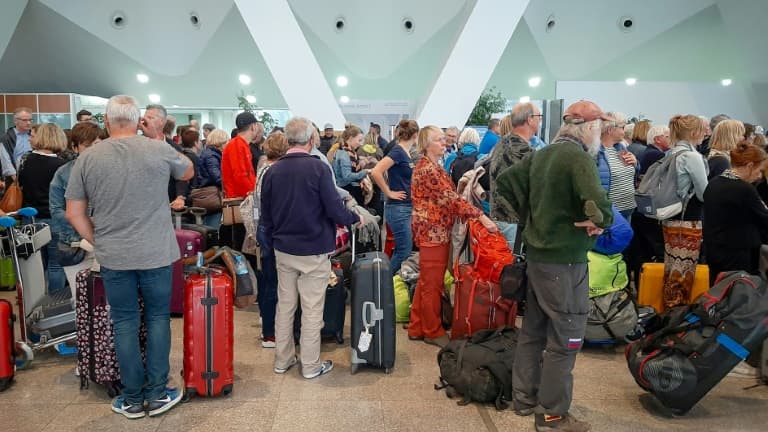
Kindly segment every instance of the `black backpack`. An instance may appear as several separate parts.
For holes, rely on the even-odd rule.
[[[457,185],[462,176],[468,171],[474,168],[476,161],[477,163],[478,151],[467,155],[461,154],[453,161],[450,167],[450,173],[453,183]]]
[[[450,398],[457,396],[463,397],[458,405],[466,405],[472,402],[493,403],[498,411],[508,408],[508,402],[512,400],[512,369],[514,361],[517,338],[516,329],[511,327],[478,331],[469,339],[451,340],[438,354],[438,363],[440,370],[440,384],[435,386],[436,390],[446,389],[446,395]]]

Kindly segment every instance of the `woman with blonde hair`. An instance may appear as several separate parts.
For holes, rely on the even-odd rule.
[[[477,218],[490,232],[497,232],[497,226],[476,207],[461,198],[454,189],[453,183],[439,162],[440,157],[444,154],[445,138],[443,131],[435,126],[426,126],[418,132],[418,149],[424,156],[414,168],[411,186],[413,206],[413,228],[415,241],[419,248],[420,274],[411,311],[408,335],[410,340],[423,340],[428,344],[443,346],[449,341],[441,324],[441,297],[444,275],[448,262],[451,229],[456,218],[465,220]]]
[[[710,140],[710,151],[708,157],[709,174],[708,178],[711,179],[720,175],[725,171],[730,168],[730,152],[736,148],[738,143],[744,139],[745,127],[743,123],[737,120],[728,119],[721,122],[716,125],[712,133]]]
[[[52,123],[47,123],[39,126],[34,139],[31,144],[32,152],[25,155],[19,168],[18,177],[19,185],[23,193],[22,206],[27,207],[34,207],[37,211],[36,221],[51,225],[51,214],[49,204],[50,185],[57,170],[67,162],[57,156],[66,149],[68,142],[65,134],[60,127]],[[43,261],[46,265],[48,285],[48,293],[54,294],[65,289],[65,274],[56,256],[58,237],[52,234],[52,238],[43,252]]]
[[[696,149],[705,137],[706,129],[704,124],[696,115],[676,115],[669,121],[670,137],[673,147],[665,157],[676,157],[677,184],[678,194],[683,203],[683,212],[663,222],[663,233],[665,249],[664,264],[663,305],[665,309],[688,303],[695,276],[696,267],[700,255],[702,235],[702,217],[704,194],[707,184],[707,166],[703,157]]]
[[[257,271],[257,281],[258,287],[257,300],[262,321],[262,348],[276,348],[275,331],[275,322],[277,299],[277,289],[278,281],[276,265],[276,258],[269,239],[265,237],[264,227],[260,224],[257,228],[257,239],[260,246],[261,269]],[[257,174],[257,183],[254,196],[256,201],[255,208],[261,208],[261,189],[264,176],[271,166],[286,154],[289,147],[284,132],[276,132],[269,135],[262,145],[267,161]]]
[[[650,143],[647,142],[647,135],[652,126],[651,122],[647,120],[643,120],[634,124],[632,129],[631,142],[627,149],[638,159],[641,157]]]

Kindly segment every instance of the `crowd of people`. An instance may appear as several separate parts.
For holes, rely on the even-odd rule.
[[[582,101],[567,107],[559,133],[548,146],[538,137],[543,117],[536,103],[519,103],[503,119],[492,119],[482,140],[476,129],[417,124],[415,120],[401,120],[390,143],[381,136],[381,126],[372,123],[367,132],[349,123],[339,135],[329,123],[321,130],[309,119],[295,117],[269,133],[250,111],[239,114],[230,133],[209,124],[177,125],[162,105],[148,105],[142,115],[134,97],[119,95],[109,100],[101,129],[87,112],[78,113],[78,124],[66,132],[54,124],[31,125],[32,111],[23,107],[14,111],[14,125],[0,139],[0,162],[3,176],[22,187],[24,205],[38,209],[38,221],[50,223],[53,239],[44,252],[50,292],[64,291],[67,247],[81,241],[92,245],[103,275],[115,325],[115,341],[125,389],[111,408],[127,416],[138,415],[147,401],[151,415],[169,410],[181,396],[168,386],[170,264],[180,257],[171,225],[171,210],[193,205],[211,193],[222,196],[222,207],[209,208],[203,223],[218,230],[221,242],[239,250],[248,236],[256,236],[260,256],[246,255],[257,272],[263,348],[275,348],[274,372],[282,374],[298,363],[307,380],[331,372],[334,363],[320,358],[320,333],[325,289],[331,269],[329,254],[335,250],[336,227],[378,223],[393,233],[392,274],[418,248],[420,269],[408,330],[409,339],[444,347],[448,340],[440,318],[444,274],[449,265],[451,231],[455,222],[476,219],[490,232],[501,232],[512,246],[521,235],[528,259],[528,299],[514,368],[515,410],[520,415],[536,414],[536,430],[588,430],[588,425],[569,416],[575,358],[582,345],[588,307],[587,251],[618,214],[632,224],[636,234],[625,256],[635,274],[643,262],[665,260],[664,307],[687,303],[697,262],[706,259],[713,278],[723,270],[758,272],[759,249],[768,228],[765,139],[761,130],[721,114],[708,120],[695,115],[679,115],[658,124],[646,120],[630,123],[621,112],[603,112],[594,102]],[[670,157],[676,157],[677,193],[685,203],[683,212],[661,222],[644,216],[636,210],[635,189],[651,167]],[[238,202],[250,194],[255,194],[254,234],[242,223],[221,223],[228,200]],[[138,354],[139,294],[144,300],[149,340],[145,365]],[[485,192],[480,202],[463,199],[456,187],[466,175],[474,175]],[[298,305],[302,308],[301,354],[297,358],[292,324]]]

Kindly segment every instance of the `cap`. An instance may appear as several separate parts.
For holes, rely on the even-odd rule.
[[[599,119],[606,120],[610,120],[594,102],[582,100],[572,104],[566,110],[563,116],[563,120],[567,123],[576,124],[588,122]]]
[[[253,113],[245,111],[237,115],[235,122],[237,129],[241,130],[254,123],[258,121]]]
[[[326,123],[324,126],[324,130],[333,129],[333,125],[330,123]]]

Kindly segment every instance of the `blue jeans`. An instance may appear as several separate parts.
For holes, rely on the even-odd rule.
[[[262,266],[261,270],[256,272],[258,286],[257,299],[262,321],[262,337],[275,337],[275,321],[277,302],[277,286],[278,282],[276,264],[276,258],[273,252],[266,255],[262,255],[261,260]]]
[[[413,238],[411,222],[412,218],[412,207],[410,204],[404,205],[387,203],[385,206],[385,219],[392,231],[394,239],[395,245],[391,261],[391,268],[393,276],[398,272],[403,261],[407,259],[411,253],[413,244]]]
[[[51,229],[51,241],[45,247],[41,249],[42,260],[44,266],[46,279],[48,283],[47,293],[53,295],[64,291],[66,287],[66,276],[61,265],[58,263],[57,255],[58,235]],[[37,218],[34,222],[39,223],[44,223],[51,226],[51,218],[45,218],[41,219]],[[32,223],[32,219],[23,218],[22,224],[27,224]]]
[[[102,266],[101,270],[114,327],[114,339],[125,399],[129,404],[140,404],[160,398],[165,395],[170,367],[169,356],[171,345],[170,315],[171,283],[171,265],[145,270],[111,270]],[[141,349],[139,342],[139,331],[142,314],[139,308],[139,294],[144,299],[143,317],[147,330],[146,355],[146,367],[142,360]]]

